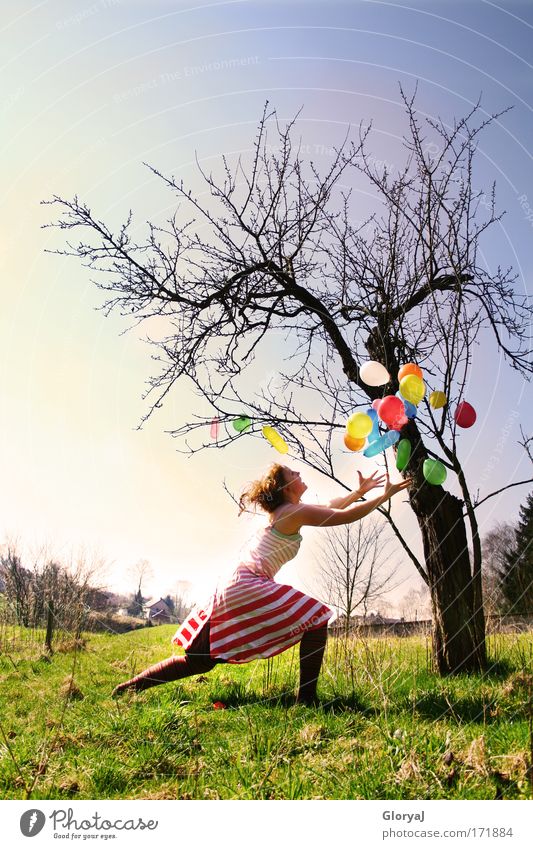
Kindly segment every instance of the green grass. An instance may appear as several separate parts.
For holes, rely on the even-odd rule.
[[[119,798],[166,799],[510,799],[531,798],[529,714],[531,710],[533,635],[497,636],[488,643],[493,662],[487,675],[440,679],[427,670],[428,645],[423,638],[352,640],[348,645],[330,638],[318,691],[324,705],[318,709],[294,705],[298,665],[297,648],[268,661],[219,666],[203,679],[191,678],[112,701],[110,694],[113,685],[168,655],[173,625],[116,636],[91,635],[82,649],[66,641],[49,660],[42,656],[36,642],[13,639],[0,661],[0,797],[6,798],[61,799]],[[214,710],[216,700],[225,703],[226,710]],[[74,683],[68,696],[70,675]]]

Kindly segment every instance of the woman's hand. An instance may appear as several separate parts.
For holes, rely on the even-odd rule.
[[[368,478],[364,478],[360,472],[358,472],[359,479],[359,483],[358,490],[361,496],[373,489],[381,486],[385,480],[387,476],[382,474],[377,477],[378,471],[376,471],[372,476]]]
[[[405,489],[410,486],[412,482],[412,478],[407,478],[396,483],[391,483],[388,475],[385,475],[385,485],[383,495],[387,500],[397,493]]]
[[[360,484],[370,489],[380,485],[384,479],[385,483],[383,494],[356,504],[351,500],[346,504],[342,503],[343,499],[338,499],[336,503],[332,502],[329,506],[299,504],[297,515],[298,529],[305,525],[325,527],[332,527],[350,524],[365,517],[382,505],[394,495],[410,486],[412,479],[408,478],[392,485],[387,474],[376,477],[376,473],[368,479],[360,477]]]

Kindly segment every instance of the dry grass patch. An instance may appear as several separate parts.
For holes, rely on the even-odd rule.
[[[78,700],[82,700],[86,697],[83,692],[76,683],[72,674],[69,674],[63,681],[60,690],[60,695],[62,699]]]

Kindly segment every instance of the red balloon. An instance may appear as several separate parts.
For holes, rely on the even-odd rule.
[[[403,401],[395,395],[388,395],[383,398],[380,405],[379,404],[378,414],[388,427],[393,428],[396,422],[402,419],[402,416],[405,416],[405,407]]]
[[[400,431],[408,422],[409,420],[407,416],[406,415],[402,415],[392,423],[391,429]]]
[[[454,417],[457,425],[463,428],[470,428],[475,422],[477,417],[475,409],[467,402],[463,401],[458,406],[454,414]]]

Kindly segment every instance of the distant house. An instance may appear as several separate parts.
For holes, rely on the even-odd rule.
[[[349,628],[355,628],[371,624],[394,624],[403,620],[385,617],[380,613],[376,611],[372,611],[366,615],[359,615],[355,614],[350,617],[349,622]],[[336,618],[330,621],[330,627],[336,628],[345,627],[346,617],[344,614],[339,614]]]
[[[176,622],[176,618],[170,607],[161,597],[159,600],[146,606],[146,611],[147,619],[153,624],[167,624]]]
[[[371,636],[391,635],[400,636],[406,636],[417,633],[429,633],[431,629],[431,621],[427,620],[411,622],[400,619],[385,617],[378,612],[372,612],[365,617],[356,615],[351,617],[346,628],[346,616],[340,615],[328,625],[331,635],[341,636],[347,633],[354,635]]]
[[[363,624],[384,625],[394,625],[404,620],[395,618],[385,617],[378,612],[371,612],[366,618],[362,618]]]

